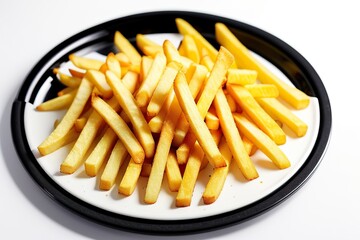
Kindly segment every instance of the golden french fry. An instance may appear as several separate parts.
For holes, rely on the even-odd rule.
[[[209,111],[208,112],[205,117],[205,122],[207,126],[210,130],[215,130],[219,129],[220,125],[220,123],[219,118],[218,118],[214,107],[210,107]]]
[[[191,64],[186,73],[186,77],[188,80],[191,93],[194,99],[196,98],[201,90],[208,73],[207,69],[203,66],[198,64]],[[186,119],[186,118],[183,113],[177,123],[174,139],[173,142],[176,146],[180,145],[183,141],[187,133],[189,128],[189,124]]]
[[[162,51],[162,46],[156,43],[144,35],[142,34],[137,34],[136,37],[136,44],[139,49],[146,55],[149,56],[149,54],[149,51],[148,53],[149,48],[154,49],[160,50],[155,52],[157,52],[157,53]],[[150,54],[150,56],[154,56],[156,55],[152,55],[153,53],[152,54]]]
[[[227,76],[227,83],[232,84],[244,85],[257,83],[256,82],[257,78],[257,73],[255,70],[243,69],[235,69],[231,68],[233,69],[228,69]]]
[[[67,69],[69,70],[70,74],[74,77],[82,79],[85,75],[85,72],[79,71],[71,68]]]
[[[139,74],[135,72],[131,71],[129,71],[123,76],[122,81],[122,82],[127,88],[131,93],[134,93],[137,89],[139,85]]]
[[[146,189],[145,198],[144,202],[151,204],[156,202],[159,194],[166,164],[168,154],[170,150],[171,144],[174,134],[176,123],[182,111],[180,106],[176,97],[174,97],[171,105],[168,112],[165,120],[163,124],[156,150],[151,171]],[[177,75],[175,80],[180,79],[186,80],[185,76],[183,72],[179,71]]]
[[[142,56],[142,58],[140,68],[140,73],[139,78],[140,76],[140,82],[143,82],[144,80],[147,76],[151,68],[153,61],[154,61],[153,58],[152,58],[148,56]]]
[[[276,86],[272,84],[251,84],[243,86],[250,92],[250,94],[255,98],[275,98],[279,96],[279,92]]]
[[[58,74],[59,78],[59,81],[63,84],[68,87],[75,88],[79,86],[81,82],[82,78],[74,77],[75,76],[70,76],[66,74],[59,72]]]
[[[144,80],[141,84],[135,96],[136,101],[139,106],[139,107],[143,107],[147,106],[160,79],[165,69],[166,65],[166,59],[164,55],[164,54],[159,53],[161,54],[156,55],[156,56],[149,71],[149,72]]]
[[[114,43],[117,48],[122,52],[129,57],[130,61],[133,65],[140,65],[141,61],[141,56],[136,49],[129,41],[128,39],[123,36],[120,32],[121,31],[116,31],[114,37]]]
[[[41,111],[52,111],[57,110],[64,109],[70,106],[75,97],[77,92],[76,89],[68,93],[46,101],[40,104],[36,107],[36,110]]]
[[[203,48],[205,48],[213,61],[215,61],[218,51],[201,35],[193,26],[183,19],[179,18],[175,20],[177,28],[180,34],[184,35],[189,35],[193,37],[197,45],[197,47],[200,51]]]
[[[257,99],[258,103],[271,115],[273,115],[277,117],[281,122],[285,124],[299,137],[301,137],[305,135],[307,131],[308,127],[306,123],[304,122],[286,107],[278,100],[274,98],[261,98]]]
[[[222,167],[226,165],[226,164],[218,149],[216,144],[211,136],[208,128],[203,120],[205,116],[202,116],[193,99],[188,85],[184,78],[176,78],[174,84],[174,88],[176,96],[183,111],[190,125],[191,130],[196,136],[196,138],[206,154],[208,158],[210,163],[215,167]]]
[[[193,61],[188,58],[185,57],[180,55],[180,54],[176,48],[171,41],[167,40],[165,40],[163,44],[163,51],[166,57],[168,63],[169,62],[177,62],[181,64],[184,72],[187,72],[188,69],[193,62]]]
[[[115,58],[117,59],[120,64],[121,67],[129,67],[131,64],[131,62],[129,58],[126,54],[122,52],[119,52],[115,54]]]
[[[192,196],[198,176],[200,170],[206,166],[206,162],[208,162],[208,158],[204,154],[204,152],[198,142],[196,142],[190,153],[190,155],[187,163],[185,169],[181,183],[178,193],[176,197],[176,207],[185,207],[190,206]],[[214,130],[216,131],[211,131],[211,135],[217,146],[220,141],[222,134],[220,130]],[[219,168],[214,169],[222,169],[223,167]]]
[[[279,94],[281,98],[297,109],[301,109],[305,108],[309,105],[310,101],[308,96],[300,90],[287,84],[270,71],[263,65],[258,61],[257,61],[251,53],[226,26],[222,23],[215,23],[215,35],[217,40],[221,45],[225,47],[235,56],[236,62],[239,68],[250,69],[257,71],[258,79],[263,83],[267,83],[276,85],[279,90]]]
[[[120,79],[121,79],[122,75],[120,62],[117,60],[116,56],[112,53],[111,53],[107,56],[106,61],[107,69],[111,71]]]
[[[170,151],[167,159],[165,171],[167,178],[170,191],[175,192],[179,190],[181,184],[182,178],[179,166],[177,160],[176,161],[176,156],[174,151]]]
[[[218,168],[214,169],[208,182],[205,188],[204,192],[202,196],[204,204],[210,204],[216,201],[218,198],[222,190],[227,177],[232,159],[232,154],[229,147],[228,146],[225,137],[223,137],[220,142],[219,147],[219,149],[225,160],[227,164],[227,166],[222,168]]]
[[[117,139],[117,137],[114,131],[110,128],[108,128],[100,140],[85,161],[85,171],[87,175],[92,177],[96,176],[100,168],[108,154],[114,145]]]
[[[186,166],[182,182],[179,189],[178,193],[176,197],[176,206],[179,207],[185,207],[190,206],[193,192],[198,175],[204,155],[204,151],[203,151],[201,146],[200,146],[197,141],[192,149],[192,150],[188,160]]]
[[[137,163],[132,159],[130,159],[126,170],[118,188],[118,192],[124,195],[128,196],[132,194],[136,187],[136,185],[141,173],[143,163]]]
[[[214,64],[214,63],[209,55],[206,55],[202,57],[200,61],[200,64],[205,66],[210,72],[212,68],[213,68]]]
[[[227,84],[227,90],[231,95],[234,99],[259,127],[262,130],[267,134],[268,134],[270,138],[274,140],[276,144],[280,145],[286,143],[286,136],[283,130],[279,126],[261,107],[256,101],[250,93],[243,87],[239,85],[235,85]]]
[[[78,56],[74,54],[70,54],[69,57],[70,61],[77,67],[81,69],[88,70],[92,69],[95,70],[99,70],[104,63],[105,62],[95,59],[93,59],[85,57]]]
[[[93,87],[92,83],[88,79],[84,78],[81,83],[79,87],[75,97],[71,105],[64,116],[61,121],[51,134],[37,147],[41,155],[46,155],[58,149],[62,140],[61,140],[73,126],[76,120],[80,115],[86,104],[91,94]]]
[[[106,164],[105,168],[101,176],[100,181],[99,188],[103,190],[109,190],[114,184],[116,178],[118,174],[120,168],[123,163],[128,155],[127,151],[125,147],[120,140],[117,140],[117,141]]]
[[[232,113],[229,106],[225,95],[222,89],[219,89],[216,95],[214,100],[214,104],[218,118],[219,118],[222,131],[227,141],[227,143],[231,151],[233,157],[242,173],[246,179],[251,180],[256,178],[259,176],[257,171],[252,161],[246,151],[238,130],[235,123],[233,119]]]
[[[215,62],[213,69],[212,69],[199,98],[196,105],[202,119],[204,119],[207,113],[218,90],[221,86],[226,75],[228,68],[233,64],[234,58],[230,52],[221,46]],[[193,133],[190,131],[186,134],[191,136],[187,137],[187,135],[184,140],[184,143],[180,145],[177,151],[177,157],[179,161],[182,157],[185,159],[180,161],[186,161],[188,156],[191,148],[194,144],[196,139]]]
[[[181,69],[181,65],[177,63],[174,62],[170,62],[166,67],[154,91],[147,107],[147,115],[152,117],[158,114],[161,108],[165,101],[167,96],[172,89],[173,82],[177,74],[177,72]]]
[[[227,102],[230,108],[231,112],[236,112],[238,108],[238,106],[236,102],[230,94],[225,94]]]
[[[58,97],[69,93],[75,91],[73,90],[77,90],[77,88],[67,87],[65,87],[65,88],[57,92],[57,95]]]
[[[242,114],[234,113],[233,115],[237,126],[241,132],[261,150],[278,168],[282,169],[290,167],[291,164],[287,157],[284,153],[271,138],[262,131],[254,124],[250,121]]]
[[[112,107],[99,97],[93,96],[92,99],[92,105],[96,111],[100,114],[107,123],[114,131],[125,146],[131,156],[136,163],[142,163],[145,157],[145,153],[141,145],[132,132],[128,126]]]
[[[155,147],[155,143],[150,129],[145,118],[140,109],[136,103],[134,98],[132,94],[117,76],[111,71],[106,71],[106,77],[107,81],[113,90],[114,94],[123,110],[126,114],[131,122],[135,132],[137,138],[143,148],[145,152],[145,155],[148,159],[154,155]],[[135,162],[137,160],[133,157]]]
[[[113,92],[111,88],[107,82],[105,76],[101,71],[93,70],[88,70],[86,74],[86,76],[94,85],[99,91],[104,98],[108,99],[112,97],[113,96]]]
[[[184,56],[185,56],[192,60],[193,62],[198,63],[200,62],[200,54],[195,41],[192,36],[187,34],[188,35],[184,35],[182,42],[182,46],[184,49]]]
[[[85,155],[88,150],[93,142],[99,129],[100,129],[104,122],[101,116],[94,110],[90,116],[74,145],[60,166],[60,172],[68,174],[74,173],[82,163]]]
[[[84,117],[80,117],[82,118],[78,118],[75,122],[74,125],[75,129],[77,132],[81,132],[82,130],[85,126],[88,119]]]
[[[172,89],[166,98],[165,102],[161,108],[159,112],[156,116],[152,117],[148,124],[151,130],[151,132],[156,133],[160,133],[162,128],[163,123],[166,117],[168,111],[171,105],[175,94],[173,90],[174,89]]]

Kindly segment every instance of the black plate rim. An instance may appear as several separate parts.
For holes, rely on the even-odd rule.
[[[309,62],[294,49],[284,42],[271,34],[248,24],[219,16],[203,13],[184,11],[160,11],[156,12],[141,13],[118,18],[95,26],[76,34],[62,42],[47,53],[34,67],[25,79],[12,106],[11,121],[11,128],[14,145],[20,160],[27,171],[44,192],[55,201],[83,217],[113,228],[147,234],[164,234],[168,235],[197,233],[217,229],[244,222],[266,212],[281,203],[299,189],[306,182],[316,169],[321,161],[329,142],[331,130],[332,119],[330,102],[324,86],[320,78]],[[102,32],[106,26],[111,29],[118,23],[124,21],[151,19],[157,17],[177,17],[222,22],[231,28],[237,28],[269,44],[277,50],[284,54],[296,64],[305,76],[311,88],[310,93],[318,98],[320,109],[320,123],[319,134],[314,147],[307,160],[295,175],[280,187],[264,198],[250,205],[225,213],[208,217],[186,220],[165,221],[161,220],[152,220],[130,217],[110,212],[91,205],[71,195],[55,183],[42,169],[33,155],[28,144],[24,127],[24,120],[25,100],[34,77],[45,64],[51,58],[64,48],[77,40],[96,32]]]

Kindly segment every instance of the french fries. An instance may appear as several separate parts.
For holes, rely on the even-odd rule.
[[[235,56],[236,62],[239,68],[250,69],[257,71],[258,79],[263,83],[267,83],[276,85],[279,91],[280,97],[282,98],[295,108],[300,109],[306,108],[309,104],[309,97],[304,93],[298,89],[290,86],[286,84],[282,81],[274,74],[253,57],[250,52],[233,34],[223,23],[217,23],[215,26],[215,35],[217,40],[221,45],[225,47]]]
[[[232,113],[228,104],[224,93],[222,89],[219,89],[216,95],[214,100],[214,104],[216,111],[218,117],[219,117],[221,128],[226,139],[229,147],[231,151],[233,157],[245,178],[251,180],[256,178],[259,176],[257,171],[256,171],[255,167],[246,151],[239,132],[236,127],[235,123],[233,119]]]
[[[69,55],[69,60],[78,70],[69,68],[70,76],[61,72],[57,67],[53,72],[65,88],[58,92],[58,97],[42,103],[35,107],[39,111],[51,111],[67,108],[66,112],[46,139],[37,147],[40,155],[47,155],[69,143],[75,142],[60,166],[60,173],[73,174],[83,165],[86,174],[90,177],[100,176],[98,189],[106,191],[111,190],[118,181],[117,192],[127,197],[132,195],[137,186],[140,177],[148,178],[143,201],[148,204],[155,204],[158,199],[165,176],[170,190],[176,193],[175,203],[176,207],[186,207],[191,205],[194,190],[202,170],[210,163],[212,171],[202,195],[203,204],[211,204],[217,201],[226,183],[226,179],[233,160],[247,181],[258,178],[257,163],[252,158],[255,151],[262,151],[280,170],[291,167],[291,162],[278,145],[286,144],[286,135],[282,128],[284,124],[296,134],[291,136],[302,137],[307,133],[308,126],[284,104],[283,100],[297,109],[305,108],[309,103],[309,98],[298,89],[288,86],[262,66],[222,23],[215,24],[215,33],[220,46],[218,51],[188,22],[178,17],[175,22],[179,32],[184,37],[179,48],[168,40],[164,40],[162,45],[154,42],[145,35],[138,33],[134,41],[139,51],[117,30],[114,35],[114,45],[120,52],[107,54],[105,61],[79,56],[74,53]]]
[[[174,84],[174,90],[180,105],[189,123],[192,131],[196,136],[197,140],[203,149],[212,165],[215,167],[222,167],[227,166],[215,143],[208,128],[203,120],[205,116],[202,116],[193,99],[187,83],[184,78],[176,78]]]

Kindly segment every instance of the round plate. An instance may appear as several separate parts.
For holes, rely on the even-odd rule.
[[[212,15],[190,12],[167,11],[138,14],[120,18],[92,27],[73,36],[61,43],[44,56],[35,66],[25,80],[13,104],[12,113],[12,133],[15,146],[21,161],[26,169],[37,183],[51,198],[80,215],[105,225],[129,231],[157,234],[183,234],[211,230],[239,223],[257,216],[279,204],[302,186],[315,170],[322,158],[328,144],[331,128],[331,110],[329,100],[325,89],[318,75],[309,63],[296,51],[284,42],[270,34],[252,26],[226,18]],[[38,116],[32,112],[37,101],[52,98],[62,86],[56,81],[50,81],[55,78],[52,70],[68,60],[68,55],[75,52],[81,55],[94,53],[106,55],[109,51],[116,51],[113,42],[114,33],[117,29],[133,43],[137,33],[147,34],[151,36],[177,33],[175,18],[183,18],[193,25],[208,41],[218,47],[214,34],[214,26],[216,22],[222,22],[262,61],[267,62],[292,84],[311,96],[314,107],[310,112],[309,118],[312,125],[312,130],[305,149],[300,154],[298,163],[283,176],[278,176],[280,180],[268,187],[259,195],[253,190],[254,197],[238,205],[231,205],[231,201],[225,192],[223,199],[218,199],[218,204],[205,205],[195,202],[194,207],[176,209],[173,205],[168,205],[165,210],[154,205],[142,204],[140,200],[128,200],[135,202],[126,207],[120,203],[126,199],[114,197],[109,201],[119,203],[117,208],[107,207],[100,202],[92,201],[82,195],[81,191],[96,192],[106,195],[92,186],[90,190],[82,189],[80,184],[78,189],[72,190],[63,182],[63,178],[58,174],[51,172],[42,161],[35,149],[33,139],[42,134],[38,132],[37,117],[42,120],[46,114]],[[264,178],[254,183],[259,185],[264,183]],[[77,176],[79,182],[84,178],[81,174]],[[290,154],[296,150],[291,149],[286,150]],[[223,192],[228,191],[225,186]],[[47,163],[52,161],[47,159]],[[48,128],[45,132],[49,133]]]

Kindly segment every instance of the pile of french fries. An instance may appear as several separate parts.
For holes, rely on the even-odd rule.
[[[179,33],[184,37],[178,47],[167,39],[160,45],[141,33],[136,36],[136,48],[118,30],[114,36],[114,43],[119,52],[107,54],[105,62],[71,54],[68,58],[74,66],[66,74],[54,68],[59,81],[66,87],[58,93],[58,97],[42,103],[35,108],[39,111],[49,111],[67,108],[65,115],[55,123],[53,132],[37,147],[41,155],[47,155],[66,145],[71,144],[70,150],[60,167],[60,171],[65,174],[73,174],[82,164],[88,177],[100,176],[99,189],[108,190],[114,186],[122,165],[128,164],[118,186],[118,192],[127,196],[132,195],[140,176],[148,177],[144,202],[150,204],[156,203],[161,190],[163,179],[167,179],[170,191],[176,192],[176,206],[181,207],[190,206],[193,192],[200,171],[210,164],[214,170],[203,192],[203,203],[210,204],[218,200],[233,159],[245,178],[249,180],[257,179],[259,175],[251,156],[257,151],[262,151],[280,170],[290,167],[290,162],[279,146],[286,143],[287,137],[281,126],[286,124],[299,138],[307,133],[307,125],[293,113],[293,110],[306,108],[309,103],[309,97],[298,89],[285,83],[264,67],[224,24],[218,22],[215,26],[215,36],[221,48],[216,49],[189,23],[183,19],[177,18],[176,23]]]

